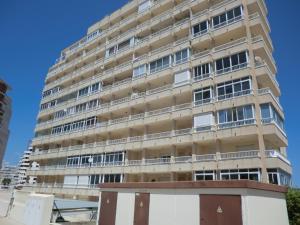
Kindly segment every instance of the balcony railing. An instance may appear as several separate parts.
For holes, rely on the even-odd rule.
[[[77,132],[80,130],[84,130],[92,128],[97,128],[124,122],[127,122],[134,119],[146,118],[150,116],[166,113],[176,110],[176,109],[191,108],[191,103],[186,103],[182,105],[173,106],[147,112],[140,114],[127,117],[123,117],[106,121],[100,122],[88,128],[84,126],[77,130],[72,132]],[[130,97],[121,98],[121,99],[114,100],[106,105],[102,105],[101,108],[103,108],[131,101],[133,99],[135,99],[167,90],[171,90],[173,86],[171,85],[168,85],[157,88],[148,91],[134,94]],[[223,96],[218,96],[196,101],[193,103],[194,107],[197,107],[223,100],[226,98],[235,98],[245,96],[253,93],[253,90],[246,90],[238,92],[232,94],[228,94]],[[219,124],[220,128],[222,129],[230,127],[237,126],[237,124],[244,125],[243,123],[250,123],[250,121],[244,122],[246,121],[238,121],[233,123]],[[50,136],[48,135],[42,135],[41,137]],[[69,131],[66,133],[70,133],[73,131]],[[201,128],[197,129],[199,132]]]
[[[266,150],[265,153],[267,158],[277,158],[281,160],[290,165],[291,165],[290,161],[283,155],[278,151],[274,150]]]
[[[217,26],[224,26],[229,25],[237,21],[242,19],[242,16],[241,18],[237,17],[227,21],[220,25],[220,24]],[[60,67],[52,71],[48,74],[48,76],[52,77],[54,72],[55,75],[58,71],[59,68],[62,72],[62,69],[67,67],[66,64],[65,64]],[[171,26],[170,28],[173,27],[179,26],[188,21],[189,19],[190,18],[186,18],[182,20]],[[160,33],[153,34],[148,37],[147,36],[148,40],[152,38],[152,37],[160,34],[164,32],[167,32],[165,31],[170,29],[167,27],[168,29],[164,28],[163,30],[157,31]],[[179,7],[180,5],[184,5],[190,2],[188,1],[186,1],[175,7]],[[88,55],[97,52],[97,50],[92,50],[92,51],[88,53]],[[73,62],[73,61],[67,64],[70,65],[80,61],[78,58],[79,61]],[[119,39],[125,35],[127,35],[127,32],[126,32],[120,36]],[[215,29],[217,28],[213,28],[211,29]],[[161,16],[158,17],[161,18]],[[227,2],[226,4],[228,4]],[[134,29],[133,27],[132,29]],[[86,57],[85,55],[84,57]],[[56,70],[57,72],[55,72]]]
[[[225,153],[221,153],[221,160],[224,160],[239,159],[256,158],[259,157],[259,151],[255,150],[253,151],[247,151],[233,152]]]
[[[258,89],[258,94],[261,95],[270,94],[280,109],[283,110],[283,109],[279,101],[279,98],[275,96],[270,88],[265,88],[261,89]]]
[[[130,160],[109,162],[105,162],[91,163],[71,165],[62,164],[56,165],[43,166],[39,167],[39,171],[58,170],[72,169],[85,168],[87,169],[91,168],[114,167],[130,167],[140,166],[163,165],[167,165],[185,163],[210,162],[222,161],[231,160],[236,160],[254,158],[260,158],[260,150],[250,150],[248,151],[229,152],[218,154],[209,154],[189,156],[182,156],[170,157],[151,158],[142,160],[143,159],[137,160]],[[266,150],[264,155],[268,158],[278,158],[290,165],[289,160],[279,152],[274,150]]]
[[[279,84],[277,80],[275,75],[273,75],[273,71],[272,73],[268,65],[266,64],[268,63],[262,62],[257,62],[259,61],[255,62],[255,66],[256,68],[265,67],[267,71],[268,76],[276,83],[277,87],[279,87]]]
[[[242,126],[251,125],[255,124],[255,119],[244,119],[246,120],[235,121],[231,122],[223,123],[218,124],[218,129],[220,129],[233,128]]]

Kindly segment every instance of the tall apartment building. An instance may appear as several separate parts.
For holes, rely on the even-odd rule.
[[[9,128],[8,128],[11,115],[11,99],[7,96],[7,92],[10,88],[9,87],[4,81],[0,79],[0,169],[2,164],[2,163],[5,152],[9,134]]]
[[[272,55],[273,47],[270,37],[270,26],[267,19],[267,10],[264,0],[152,0],[140,1],[134,0],[90,27],[85,37],[63,51],[54,66],[50,68],[46,79],[33,141],[34,152],[29,159],[35,164],[33,170],[28,171],[28,175],[37,176],[37,185],[33,188],[38,192],[53,193],[66,196],[97,196],[96,184],[111,182],[144,182],[248,179],[288,186],[291,174],[291,166],[286,156],[287,138],[284,128],[284,113],[279,100],[280,90],[276,77],[276,65]]]

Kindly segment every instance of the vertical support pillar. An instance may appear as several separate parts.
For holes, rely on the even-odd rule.
[[[255,67],[255,57],[252,42],[252,36],[250,28],[249,15],[247,6],[247,2],[246,0],[242,0],[243,7],[246,26],[247,37],[249,45],[248,44],[249,50],[249,58],[250,72],[252,79],[252,87],[254,91],[254,97],[255,117],[257,125],[257,136],[258,142],[261,161],[261,171],[262,175],[261,177],[261,181],[265,183],[269,183],[268,175],[267,172],[266,163],[265,150],[266,150],[264,141],[263,132],[263,128],[261,123],[260,112],[260,107],[257,94],[258,86]]]
[[[221,145],[221,141],[222,140],[218,139],[216,141],[216,153],[217,167],[216,176],[216,180],[221,180],[221,177],[219,167],[219,163],[221,159],[221,151],[222,149]]]

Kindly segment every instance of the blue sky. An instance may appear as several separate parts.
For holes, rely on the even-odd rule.
[[[11,132],[5,159],[12,163],[17,163],[19,157],[26,148],[28,142],[32,137],[45,76],[48,69],[59,55],[60,51],[85,35],[87,28],[94,23],[125,4],[127,0],[108,1],[100,0],[74,0],[70,1],[54,0],[18,0],[0,0],[0,77],[8,82],[12,88],[10,95],[13,100],[13,115],[10,125]],[[289,140],[289,146],[288,150],[289,158],[293,162],[294,180],[295,184],[300,186],[300,156],[297,142],[300,138],[299,121],[300,100],[297,100],[296,90],[300,87],[300,76],[297,67],[300,63],[299,53],[300,49],[300,21],[297,17],[300,7],[300,1],[289,1],[285,4],[281,1],[274,1],[268,0],[269,16],[272,30],[271,34],[275,48],[274,56],[277,62],[278,70],[278,78],[282,92],[281,102],[285,111],[286,120],[285,125]]]

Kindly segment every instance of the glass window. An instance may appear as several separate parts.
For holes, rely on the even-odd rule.
[[[238,96],[246,95],[251,93],[251,78],[249,77],[244,77],[246,78],[237,79],[233,80],[218,84],[217,86],[217,90],[218,100],[221,100],[230,98]]]
[[[84,88],[79,90],[78,93],[78,97],[84,96],[88,94],[89,88],[90,87],[86,87]]]
[[[215,61],[215,65],[217,74],[221,74],[223,73],[232,71],[243,68],[247,66],[247,52],[246,51],[226,57],[219,59]]]
[[[203,180],[215,180],[215,172],[213,171],[196,171],[195,174],[195,179],[196,181]]]
[[[91,85],[91,92],[95,92],[99,90],[100,88],[100,84],[98,83],[94,83],[96,84]]]
[[[207,33],[208,27],[208,22],[206,21],[204,21],[194,26],[193,27],[193,35],[196,36],[197,36]]]
[[[224,26],[240,19],[242,14],[242,6],[239,6],[235,8],[228,11],[224,13],[214,17],[212,21],[213,23],[213,27],[216,28],[223,26]]]
[[[162,58],[161,58],[150,63],[150,73],[158,72],[159,71],[165,68],[169,67],[170,63],[170,56],[166,56]]]
[[[250,180],[254,180],[259,181],[260,175],[260,170],[258,169],[242,169],[238,170],[221,170],[221,179],[224,180],[244,180],[242,179]]]
[[[210,65],[211,64],[208,63],[204,64],[194,67],[194,78],[195,80],[199,80],[209,77],[210,71]]]
[[[244,125],[249,124],[253,124],[254,122],[254,113],[252,105],[245,105],[247,106],[242,106],[234,108],[223,110],[218,111],[219,128],[228,128],[230,127]]]
[[[119,44],[118,45],[118,49],[119,51],[129,46],[130,46],[130,39],[127,40]]]
[[[147,72],[147,66],[148,65],[144,64],[142,65],[141,65],[133,69],[133,77],[138,77],[146,74]]]
[[[201,105],[207,103],[209,103],[211,101],[212,95],[212,89],[211,87],[208,87],[200,89],[194,91],[194,104],[197,105]]]
[[[183,49],[185,50],[182,50],[178,52],[175,53],[175,60],[176,64],[182,63],[187,61],[188,59],[188,52],[189,50],[187,49]]]

